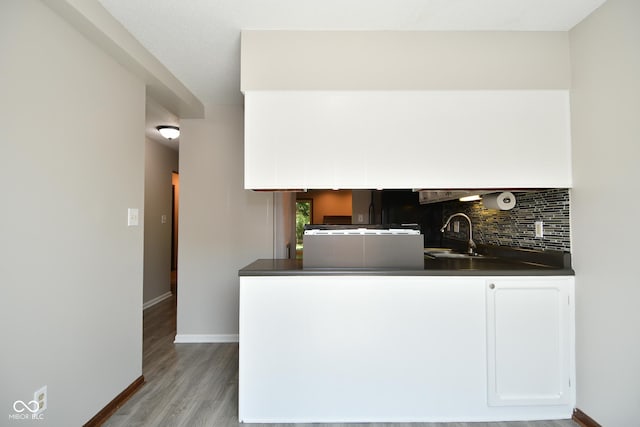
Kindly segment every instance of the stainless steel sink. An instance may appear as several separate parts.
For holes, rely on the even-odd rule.
[[[451,249],[447,248],[424,248],[424,255],[433,258],[442,258],[465,259],[474,259],[483,258],[484,256],[480,254],[471,254],[465,253],[455,252]]]
[[[441,253],[427,254],[435,258],[447,258],[468,259],[474,259],[481,258],[484,256],[479,254],[474,255],[461,253],[446,252]]]
[[[450,248],[433,247],[435,248],[424,248],[424,253],[427,254],[444,253],[451,252],[454,250]]]

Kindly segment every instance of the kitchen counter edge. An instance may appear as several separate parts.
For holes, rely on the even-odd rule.
[[[281,259],[259,259],[239,270],[239,276],[356,276],[487,276],[575,276],[575,271],[570,268],[561,268],[529,263],[504,261],[488,263],[479,263],[470,268],[468,263],[431,263],[423,269],[377,268],[370,269],[366,268],[303,268],[301,260]]]

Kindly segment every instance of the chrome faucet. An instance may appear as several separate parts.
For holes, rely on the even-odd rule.
[[[444,232],[453,217],[459,216],[464,217],[469,223],[469,234],[468,249],[468,253],[472,255],[475,253],[476,244],[474,242],[472,238],[472,223],[470,218],[466,214],[459,212],[461,213],[455,213],[450,216],[440,230],[440,232]]]

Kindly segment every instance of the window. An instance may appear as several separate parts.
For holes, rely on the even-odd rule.
[[[313,199],[298,199],[296,202],[296,258],[300,258],[302,255],[303,243],[304,225],[313,223]]]

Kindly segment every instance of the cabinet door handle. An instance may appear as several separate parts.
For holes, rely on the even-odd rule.
[[[494,288],[495,290],[495,285],[496,284],[493,283],[489,284],[489,288],[493,290]]]

